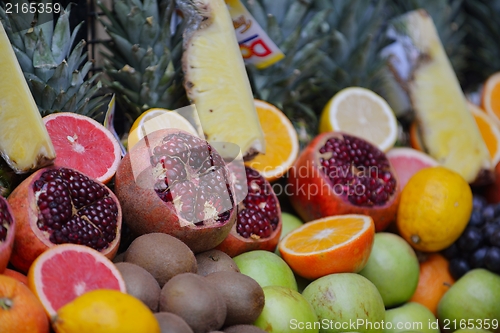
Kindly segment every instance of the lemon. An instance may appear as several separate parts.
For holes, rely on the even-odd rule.
[[[157,130],[169,128],[177,128],[188,132],[198,137],[198,133],[194,126],[184,117],[175,111],[159,108],[152,108],[141,114],[141,116],[136,119],[129,132],[127,145],[129,150],[139,141],[145,136]]]
[[[445,249],[457,240],[466,227],[472,211],[472,191],[464,178],[457,173],[444,167],[435,167],[422,169],[412,176],[402,191],[397,216],[397,226],[402,237],[417,250],[428,252],[435,252]]]
[[[87,292],[60,308],[53,320],[53,326],[56,333],[79,333],[83,332],[102,333],[160,333],[160,327],[153,313],[138,299],[130,295],[114,290],[107,290],[101,289]]]
[[[324,108],[321,116],[319,128],[320,132],[338,131],[357,136],[364,139],[373,144],[383,151],[387,151],[394,146],[397,138],[397,121],[393,111],[389,105],[382,97],[370,90],[359,87],[349,87],[340,91],[334,95]]]

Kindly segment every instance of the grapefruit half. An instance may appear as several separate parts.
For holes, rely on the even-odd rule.
[[[39,299],[50,317],[54,316],[60,308],[88,291],[100,289],[107,289],[116,290],[126,293],[126,288],[125,283],[119,271],[111,261],[99,252],[87,246],[72,244],[62,244],[51,248],[40,255],[33,263],[28,273],[28,285],[33,292]]]
[[[422,152],[412,148],[401,147],[393,148],[385,154],[394,168],[398,177],[400,189],[402,190],[411,177],[418,171],[424,168],[438,166],[439,164],[437,161],[428,155]]]
[[[116,172],[121,158],[121,150],[118,142],[111,132],[100,123],[89,117],[73,113],[65,112],[47,115],[42,119],[46,127],[56,152],[56,156],[55,165],[74,169],[81,172],[90,177],[103,183],[109,182]]]

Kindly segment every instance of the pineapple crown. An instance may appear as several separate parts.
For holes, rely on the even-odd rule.
[[[185,93],[182,86],[181,66],[182,46],[182,34],[183,28],[172,29],[175,6],[174,0],[115,0],[113,4],[113,10],[106,8],[102,3],[98,3],[108,21],[100,19],[112,41],[104,45],[110,53],[104,53],[106,74],[114,81],[104,81],[106,85],[119,94],[129,108],[128,113],[134,119],[147,109],[153,107],[173,109],[185,104]]]
[[[85,79],[92,66],[92,62],[86,61],[87,57],[85,50],[86,43],[83,39],[73,47],[78,32],[83,22],[79,24],[71,32],[69,19],[70,15],[70,4],[66,9],[62,9],[54,27],[52,14],[42,13],[37,14],[19,13],[6,13],[4,9],[0,7],[0,20],[3,24],[36,103],[42,116],[56,112],[70,112],[82,114],[92,117],[98,116],[99,109],[104,103],[104,96],[94,97],[101,87],[97,74]],[[19,4],[30,3],[26,0],[18,0]]]

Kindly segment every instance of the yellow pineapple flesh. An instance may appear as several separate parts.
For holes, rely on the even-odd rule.
[[[0,154],[16,173],[26,173],[51,164],[55,158],[55,151],[36,104],[24,76],[8,37],[0,22]]]
[[[256,154],[265,152],[265,144],[263,132],[255,109],[253,96],[231,18],[224,0],[179,0],[179,4],[189,23],[185,33],[183,61],[183,69],[185,76],[185,85],[188,97],[196,106],[204,133],[209,142],[229,142],[239,146],[243,155],[249,157]]]
[[[442,165],[461,174],[469,183],[480,182],[488,178],[491,173],[492,166],[487,148],[474,119],[468,108],[466,100],[455,73],[442,45],[431,17],[423,9],[409,13],[398,19],[394,26],[393,31],[406,50],[407,59],[411,59],[411,70],[405,79],[399,78],[403,86],[408,92],[426,151]]]

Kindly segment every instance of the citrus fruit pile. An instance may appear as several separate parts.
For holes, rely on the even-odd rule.
[[[408,74],[396,79],[401,89],[390,93],[410,109],[412,114],[393,109],[394,102],[367,88],[350,85],[335,90],[316,111],[302,101],[321,98],[312,94],[301,100],[302,87],[274,95],[262,88],[305,80],[312,92],[330,83],[327,73],[321,79],[298,67],[280,78],[250,80],[240,52],[247,45],[232,34],[246,22],[247,9],[237,0],[116,1],[113,12],[102,6],[105,26],[113,41],[108,44],[128,54],[108,55],[106,67],[113,91],[119,92],[116,114],[127,117],[117,134],[113,96],[101,124],[97,119],[108,95],[91,100],[93,79],[84,82],[91,65],[78,66],[84,57],[71,50],[76,33],[70,33],[69,8],[61,12],[53,29],[33,27],[13,35],[13,27],[26,21],[11,17],[0,7],[0,108],[0,195],[0,241],[0,333],[157,333],[180,333],[399,332],[441,333],[468,329],[472,332],[500,333],[500,72],[485,80],[477,105],[466,99],[429,15],[420,10],[403,15],[392,31],[420,55]],[[328,10],[315,16],[300,6],[328,7],[327,2],[296,1],[286,15],[264,15],[265,1],[247,1],[248,6],[267,22],[274,38],[278,38],[277,24],[304,15],[311,20],[306,30],[293,33],[299,40],[334,26],[327,19]],[[306,63],[325,50],[309,44],[299,51],[290,46],[297,43],[285,37],[286,56],[277,66]],[[333,35],[340,48],[347,46],[340,30]],[[346,15],[346,23],[362,16]],[[5,83],[10,74],[14,87]],[[281,94],[291,99],[282,104]],[[239,11],[238,22],[230,16]],[[81,52],[85,43],[74,46]],[[144,38],[153,45],[141,45]],[[15,181],[4,175],[16,174]],[[174,15],[181,24],[169,20]]]

